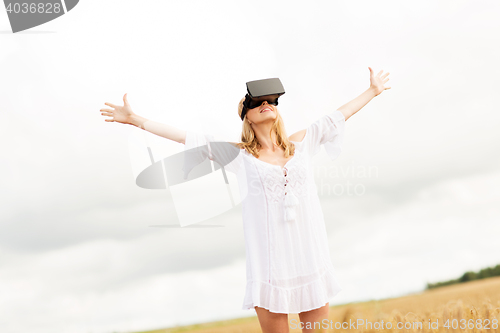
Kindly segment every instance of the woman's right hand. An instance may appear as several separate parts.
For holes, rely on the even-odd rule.
[[[105,121],[112,122],[117,122],[127,124],[132,124],[132,117],[135,115],[127,99],[127,93],[123,96],[124,106],[115,105],[111,103],[104,103],[114,109],[100,109],[101,115],[105,116],[112,117],[111,119],[105,119]]]

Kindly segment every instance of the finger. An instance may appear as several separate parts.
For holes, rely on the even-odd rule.
[[[381,77],[383,78],[387,77],[390,73],[389,72],[384,75]]]
[[[371,75],[373,75],[373,71],[371,67],[368,67]]]
[[[376,76],[380,76],[380,74],[384,71],[382,70],[376,74],[378,75]]]
[[[113,116],[113,114],[108,112],[104,113],[101,113],[101,115],[106,116]]]
[[[385,83],[390,79],[388,78],[384,80],[383,83]]]
[[[389,87],[384,88],[386,89],[391,89],[390,85]]]
[[[109,122],[113,122],[115,120],[111,119],[105,119],[105,121]]]
[[[108,112],[112,112],[115,110],[109,109],[100,109],[100,111]]]
[[[125,105],[129,105],[127,98],[127,94],[126,92],[123,98],[124,104]]]
[[[110,107],[117,108],[117,106],[111,103],[107,103],[106,101],[105,105],[112,106]]]

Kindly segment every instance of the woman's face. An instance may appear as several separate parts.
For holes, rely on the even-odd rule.
[[[245,116],[251,124],[258,124],[264,122],[270,121],[274,121],[277,117],[276,110],[276,106],[270,104],[266,101],[262,101],[264,102],[259,106],[248,110]]]

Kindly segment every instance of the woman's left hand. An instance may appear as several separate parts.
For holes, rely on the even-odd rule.
[[[383,71],[382,69],[377,75],[374,75],[373,71],[370,66],[369,68],[370,72],[370,90],[371,88],[375,92],[375,96],[380,95],[378,94],[382,93],[384,90],[392,88],[389,86],[384,86],[384,84],[390,79],[386,77],[391,73],[388,72],[382,76],[380,75],[384,72]]]

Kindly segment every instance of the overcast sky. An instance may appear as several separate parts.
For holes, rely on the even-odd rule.
[[[332,260],[343,289],[329,304],[396,296],[424,289],[426,283],[456,278],[464,272],[500,264],[500,143],[498,93],[500,86],[499,2],[491,1],[301,1],[108,1],[84,0],[65,16],[24,32],[12,34],[6,12],[0,14],[1,65],[0,132],[0,332],[45,332],[103,333],[142,330],[256,314],[241,309],[245,285],[245,251],[240,206],[205,222],[224,226],[216,228],[168,228],[155,226],[178,223],[172,196],[168,190],[146,190],[135,185],[134,142],[140,136],[151,143],[156,159],[183,151],[183,145],[152,135],[130,125],[105,122],[99,111],[108,102],[120,105],[126,92],[134,112],[144,117],[181,128],[220,134],[229,140],[238,140],[241,128],[236,105],[246,92],[245,81],[279,76],[287,91],[278,104],[289,135],[358,96],[369,87],[369,67],[390,73],[389,88],[347,121],[344,149],[337,161],[329,162],[324,151],[315,157],[315,174],[327,227]]]

